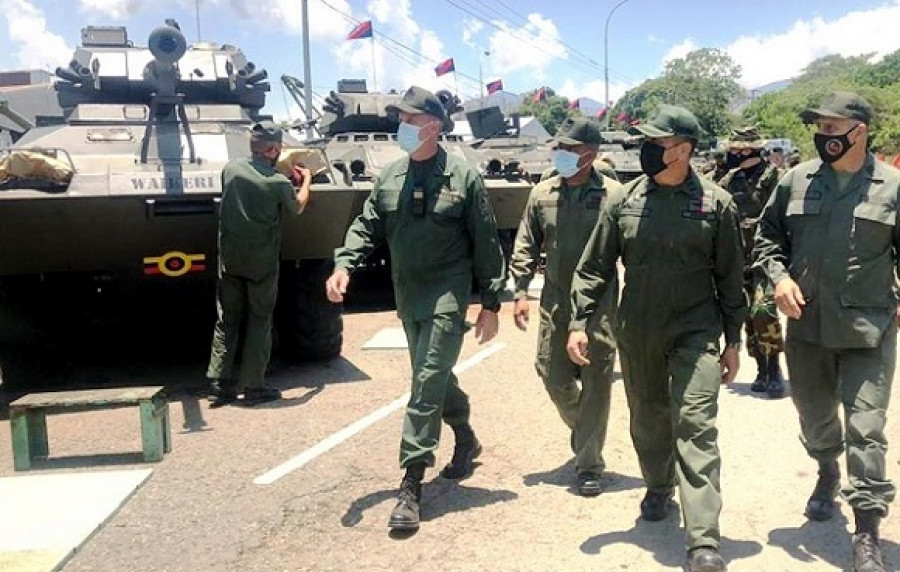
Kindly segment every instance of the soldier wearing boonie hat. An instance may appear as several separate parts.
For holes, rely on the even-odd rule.
[[[239,393],[244,393],[244,403],[250,405],[280,398],[277,388],[266,385],[264,379],[270,356],[272,319],[277,292],[281,237],[280,219],[283,215],[296,216],[302,212],[309,199],[310,172],[304,168],[296,166],[290,180],[274,169],[282,147],[282,129],[271,121],[260,121],[252,126],[250,132],[251,157],[232,160],[222,170],[222,195],[219,212],[217,306],[217,315],[207,376],[211,380],[210,395],[213,399],[212,406],[220,406],[236,401]]]
[[[505,264],[499,244],[495,220],[481,176],[461,158],[447,153],[438,143],[439,133],[453,129],[453,123],[437,96],[415,85],[405,92],[401,100],[385,108],[398,116],[397,144],[410,155],[386,166],[375,182],[373,191],[346,235],[344,246],[335,252],[336,269],[325,285],[331,301],[340,303],[350,284],[350,275],[377,246],[385,241],[390,249],[396,305],[408,340],[412,370],[411,396],[404,419],[400,447],[400,467],[406,471],[399,488],[397,503],[387,523],[392,530],[414,530],[419,527],[422,482],[426,468],[434,465],[443,420],[456,435],[453,457],[440,473],[447,479],[462,479],[471,474],[482,448],[469,423],[470,403],[452,370],[458,358],[467,326],[465,316],[474,276],[479,285],[482,308],[475,323],[476,335],[484,344],[496,335]]]
[[[754,125],[733,130],[728,145],[727,163],[730,169],[717,183],[734,197],[739,214],[745,255],[744,288],[750,302],[750,310],[745,324],[747,353],[757,362],[757,375],[750,387],[752,392],[765,393],[771,398],[780,398],[784,396],[785,388],[779,358],[784,346],[780,323],[774,302],[772,285],[762,273],[754,273],[751,268],[751,256],[758,219],[765,205],[778,183],[778,170],[761,157],[766,143]]]
[[[746,312],[742,283],[742,250],[737,214],[732,197],[709,180],[697,176],[689,164],[701,130],[696,118],[685,108],[662,104],[648,122],[634,128],[646,137],[641,149],[641,164],[645,175],[625,185],[622,197],[606,204],[580,261],[572,283],[573,312],[567,349],[572,361],[581,366],[589,362],[587,326],[614,285],[620,257],[626,273],[615,330],[631,417],[631,432],[647,490],[639,509],[642,520],[659,521],[667,516],[674,490],[678,484],[687,540],[689,572],[725,571],[725,563],[718,551],[720,542],[719,515],[721,510],[720,461],[715,424],[720,383],[733,380],[737,372],[740,331]],[[724,332],[727,346],[720,358],[719,339]]]
[[[820,104],[801,113],[802,121],[816,125],[813,140],[820,158],[798,164],[783,177],[762,214],[754,250],[755,266],[766,273],[775,286],[775,303],[788,317],[786,352],[792,398],[799,415],[802,441],[809,455],[818,462],[818,479],[804,511],[811,520],[828,520],[836,513],[834,500],[841,486],[838,458],[844,453],[850,479],[842,494],[853,510],[856,526],[852,541],[852,570],[885,571],[879,540],[879,523],[895,496],[895,487],[886,474],[886,439],[884,431],[895,366],[898,316],[896,292],[900,247],[897,207],[900,196],[900,171],[878,160],[868,148],[869,125],[873,112],[868,102],[856,93],[835,91]],[[844,427],[838,414],[843,405]]]
[[[529,314],[528,287],[536,272],[542,251],[546,253],[545,284],[541,292],[538,343],[535,368],[562,420],[571,431],[570,444],[575,455],[576,485],[581,496],[595,496],[603,491],[601,476],[605,468],[603,449],[608,423],[615,348],[611,322],[615,308],[617,288],[611,288],[589,330],[590,339],[591,364],[579,367],[569,360],[565,350],[570,316],[570,289],[573,272],[595,225],[602,205],[621,188],[620,184],[600,174],[594,165],[602,138],[598,122],[584,117],[565,119],[551,142],[555,172],[532,189],[517,234],[509,270],[515,282],[514,320],[519,329],[526,330]]]

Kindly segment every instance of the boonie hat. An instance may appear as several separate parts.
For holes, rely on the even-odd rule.
[[[805,109],[800,115],[805,124],[812,123],[819,117],[853,119],[866,124],[870,122],[872,114],[872,108],[868,101],[856,93],[843,91],[836,91],[827,96],[818,108]]]
[[[454,122],[449,116],[440,99],[431,92],[423,88],[413,85],[405,92],[401,101],[397,103],[388,105],[385,108],[388,113],[396,113],[403,112],[414,114],[427,113],[439,119],[443,122],[442,130],[448,132],[454,130]]]
[[[729,148],[736,149],[743,149],[747,148],[754,149],[760,149],[764,147],[765,142],[758,132],[756,126],[747,126],[732,131],[729,142]]]
[[[660,104],[653,115],[647,122],[633,126],[628,131],[632,133],[638,133],[650,138],[659,138],[677,136],[689,138],[695,141],[699,140],[702,130],[695,116],[685,108],[666,104]]]
[[[603,140],[600,130],[599,124],[594,120],[584,117],[571,117],[564,120],[558,129],[557,134],[548,141],[551,145],[563,144],[568,145],[591,144],[601,144]]]
[[[265,120],[254,124],[251,129],[251,137],[256,140],[263,141],[267,141],[281,143],[283,136],[283,131],[280,126],[269,120]]]

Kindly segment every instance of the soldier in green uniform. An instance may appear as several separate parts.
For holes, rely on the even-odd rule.
[[[710,159],[712,163],[707,172],[703,173],[703,176],[710,180],[717,183],[728,173],[729,169],[727,163],[725,150],[717,149],[710,152]]]
[[[618,289],[611,287],[590,327],[592,364],[582,367],[576,366],[569,360],[565,349],[571,315],[570,294],[572,274],[597,220],[600,207],[610,194],[619,190],[621,185],[597,172],[594,159],[602,142],[599,125],[594,120],[578,117],[565,120],[553,140],[553,161],[558,174],[540,183],[532,189],[516,238],[510,269],[515,282],[515,323],[524,331],[530,314],[527,296],[528,287],[537,269],[542,249],[546,252],[545,282],[541,295],[536,369],[560,415],[572,433],[571,444],[574,451],[579,494],[594,497],[602,492],[601,475],[605,467],[602,453],[608,422],[615,347],[609,318],[614,312]]]
[[[773,288],[767,277],[762,272],[754,272],[751,266],[751,256],[758,219],[764,206],[778,183],[778,170],[762,158],[764,143],[755,127],[746,127],[735,131],[731,134],[726,162],[730,169],[717,183],[732,195],[739,213],[745,255],[744,288],[750,302],[750,310],[745,325],[747,350],[757,363],[758,369],[757,376],[750,388],[753,392],[766,393],[771,399],[784,397],[784,380],[780,369],[779,356],[785,346],[773,297]]]
[[[831,519],[840,485],[838,458],[845,451],[849,482],[842,492],[855,514],[856,530],[853,539],[853,571],[878,572],[885,570],[878,541],[879,522],[895,495],[895,487],[885,474],[886,438],[884,432],[896,358],[897,283],[900,246],[897,206],[900,198],[900,172],[880,161],[867,149],[871,107],[861,96],[847,92],[834,92],[816,109],[806,110],[800,117],[818,128],[813,138],[820,158],[802,163],[784,175],[761,218],[754,251],[755,263],[774,282],[776,306],[789,317],[785,347],[793,401],[798,410],[803,444],[811,457],[819,463],[819,477],[806,506],[806,515],[815,521]],[[846,428],[842,428],[837,409],[843,405]]]
[[[466,329],[465,316],[474,276],[480,289],[482,309],[474,327],[482,344],[495,337],[498,327],[499,295],[503,288],[504,260],[499,244],[496,223],[481,176],[461,159],[448,154],[438,143],[439,132],[452,130],[453,123],[436,95],[414,85],[406,91],[400,104],[388,106],[388,111],[399,114],[398,144],[410,155],[383,168],[360,215],[350,227],[343,246],[335,252],[336,269],[325,285],[330,301],[341,302],[350,282],[350,273],[384,240],[389,247],[397,308],[407,337],[413,374],[410,399],[404,420],[400,449],[400,465],[406,472],[399,489],[398,502],[389,519],[389,527],[399,530],[417,530],[420,519],[421,485],[426,467],[434,465],[443,420],[453,429],[456,439],[452,461],[440,472],[444,478],[461,479],[472,473],[474,460],[482,451],[469,423],[470,411],[468,399],[451,370],[458,358]]]
[[[666,517],[677,482],[687,538],[689,572],[726,570],[719,552],[720,534],[718,522],[722,504],[719,476],[721,464],[715,424],[720,383],[733,381],[739,366],[740,330],[747,310],[743,290],[743,257],[737,212],[732,197],[719,187],[694,173],[689,163],[701,130],[696,118],[685,108],[661,104],[651,119],[635,128],[646,137],[641,149],[642,176],[625,185],[622,198],[607,203],[579,263],[572,283],[573,313],[567,349],[572,362],[582,367],[590,363],[588,327],[614,283],[620,256],[625,269],[624,286],[616,320],[616,334],[631,419],[631,433],[647,490],[640,509],[642,519],[655,522]],[[720,354],[719,340],[724,331],[726,347]]]
[[[219,216],[218,247],[217,316],[207,377],[212,380],[210,392],[215,407],[236,401],[239,393],[243,391],[245,403],[249,405],[280,398],[280,391],[263,383],[270,356],[272,319],[277,293],[281,237],[280,223],[282,216],[298,216],[309,200],[311,175],[307,169],[296,167],[291,180],[274,169],[282,144],[282,129],[269,120],[253,125],[250,142],[251,157],[233,160],[226,164],[221,174],[223,190]]]

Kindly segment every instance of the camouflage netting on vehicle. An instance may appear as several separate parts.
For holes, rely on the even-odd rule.
[[[74,173],[74,168],[65,162],[42,152],[25,150],[12,150],[0,157],[0,188],[18,186],[26,182],[51,187],[65,187],[71,180]]]

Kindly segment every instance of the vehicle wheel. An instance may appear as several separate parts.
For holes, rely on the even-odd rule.
[[[333,269],[333,262],[329,260],[305,260],[298,263],[284,263],[281,267],[278,298],[275,314],[275,325],[277,337],[277,352],[288,361],[318,361],[331,359],[340,355],[343,337],[342,305],[334,304],[327,300],[325,293],[325,282]]]

